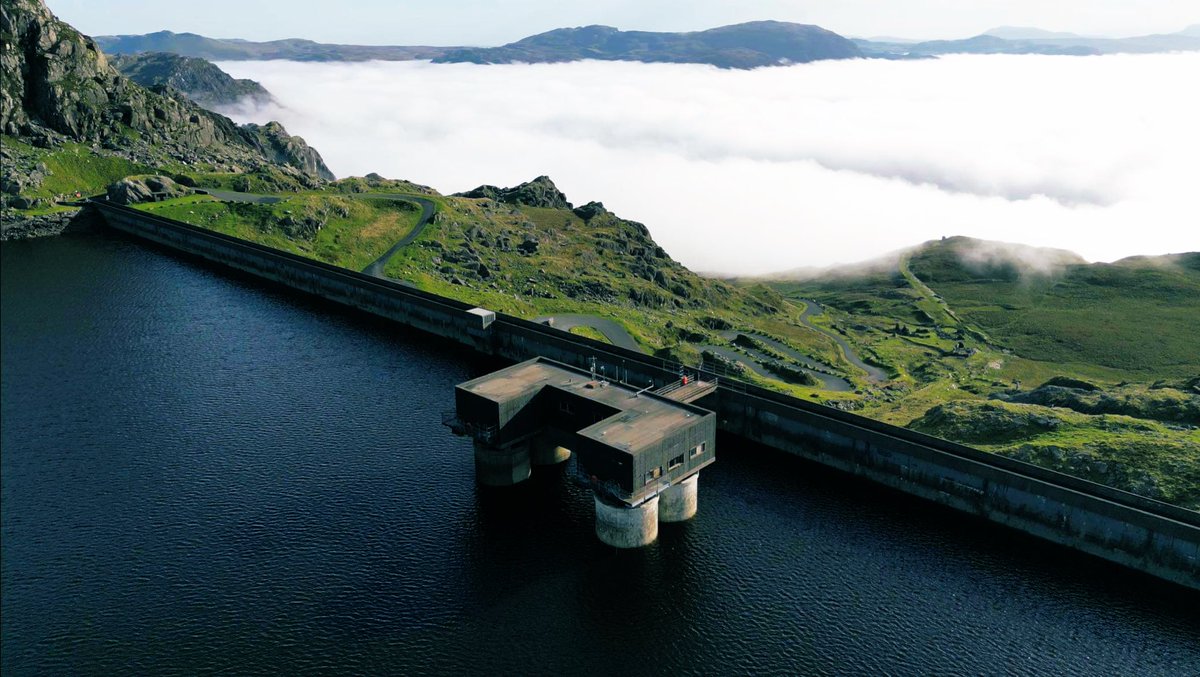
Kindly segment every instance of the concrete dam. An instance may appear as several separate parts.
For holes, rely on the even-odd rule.
[[[723,378],[707,393],[689,405],[708,411],[715,429],[813,461],[1005,526],[1200,591],[1200,513],[775,392],[734,379]],[[459,301],[132,209],[102,202],[91,203],[109,227],[144,240],[456,342],[483,354],[519,364],[541,356],[545,365],[558,364],[575,379],[595,371],[622,375],[621,382],[659,389],[678,383],[683,366],[507,315],[487,311]],[[525,448],[530,462],[552,459],[575,443],[581,457],[602,458],[587,449],[585,426],[571,429],[575,421],[559,421],[556,414],[527,429],[502,463],[490,463],[485,439],[482,463],[477,446],[476,466],[482,482],[502,467],[512,481],[521,475]],[[628,494],[606,494],[596,509],[628,510],[636,506],[618,499],[625,495],[636,501],[631,473]],[[460,422],[484,429],[501,421],[474,412],[473,419]],[[531,401],[557,402],[558,394],[527,394]],[[697,474],[685,463],[677,485]],[[619,476],[596,477],[625,489]],[[664,472],[678,453],[663,460]],[[711,375],[699,374],[700,380],[713,384]],[[666,494],[659,496],[659,521]],[[613,405],[597,400],[596,407]]]

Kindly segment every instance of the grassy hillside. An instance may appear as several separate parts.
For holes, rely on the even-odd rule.
[[[413,229],[421,212],[416,205],[406,202],[372,199],[356,199],[338,195],[298,194],[287,196],[283,201],[273,204],[223,202],[206,195],[197,195],[164,202],[143,204],[138,207],[154,214],[176,219],[351,269],[360,270],[376,259]]]
[[[564,314],[589,316],[620,326],[643,351],[699,366],[705,345],[735,352],[738,360],[756,366],[746,377],[782,391],[851,408],[864,391],[830,392],[804,378],[771,377],[799,364],[821,363],[824,371],[865,387],[865,377],[848,364],[831,339],[799,322],[800,309],[763,285],[742,288],[696,275],[669,257],[650,237],[644,225],[618,217],[596,202],[574,209],[544,176],[512,189],[487,188],[471,194],[491,197],[444,196],[416,184],[373,177],[344,179],[323,189],[278,192],[283,201],[272,205],[223,203],[202,195],[143,205],[139,208],[360,271],[408,232],[417,215],[411,204],[380,199],[384,195],[410,195],[434,201],[437,213],[418,239],[391,258],[383,270],[387,276],[424,289],[530,319]],[[270,192],[270,176],[259,182],[250,176],[209,173],[192,175],[202,185],[227,189]],[[778,342],[787,352],[750,350],[736,341],[739,333],[753,334]],[[572,332],[607,340],[594,326],[576,326]]]
[[[993,401],[959,401],[936,406],[912,424],[913,428],[934,435],[958,440],[978,448],[1013,457],[1101,483],[1119,487],[1200,511],[1200,428],[1193,426],[1174,426],[1123,415],[1086,415],[1066,409]]]
[[[692,274],[655,244],[644,225],[617,217],[596,202],[575,209],[545,176],[509,190],[486,186],[459,196],[444,196],[419,185],[373,177],[341,180],[322,189],[279,193],[283,201],[268,205],[218,202],[207,196],[191,196],[140,208],[360,271],[412,230],[419,216],[415,205],[384,199],[388,195],[410,195],[432,200],[437,213],[417,239],[388,260],[383,274],[420,288],[530,319],[565,315],[597,318],[600,324],[571,325],[571,332],[609,342],[605,332],[615,326],[645,352],[715,369],[785,392],[829,404],[1190,507],[1200,506],[1200,404],[1194,346],[1196,256],[1131,260],[1110,266],[1088,266],[1069,253],[999,247],[959,238],[928,245],[878,265],[806,281],[733,284]],[[1141,332],[1105,328],[1106,322],[1153,328],[1138,344],[1146,354],[1129,357],[1128,344]],[[202,183],[245,190],[245,176],[201,174]]]
[[[1200,373],[1200,355],[1196,338],[1200,323],[1200,254],[1128,259],[1112,264],[1086,264],[1067,252],[1004,247],[965,238],[953,238],[928,244],[875,267],[832,271],[814,279],[770,283],[789,298],[815,300],[831,309],[828,320],[898,371],[920,378],[930,359],[964,341],[966,350],[989,352],[1009,366],[995,371],[1014,380],[1043,380],[1060,373],[1115,382],[1186,378]]]
[[[1197,334],[1200,315],[1200,253],[1185,256],[1129,259],[1111,264],[1073,264],[1044,274],[994,275],[994,271],[974,271],[955,258],[951,247],[933,247],[911,258],[911,270],[941,295],[964,320],[978,327],[1020,355],[1043,362],[1085,362],[1125,372],[1132,378],[1172,378],[1200,373],[1200,352]]]
[[[812,279],[770,282],[771,286],[798,303],[817,301],[826,309],[812,321],[846,339],[862,353],[891,370],[890,397],[868,395],[861,400],[863,414],[1194,508],[1200,507],[1200,348],[1200,254],[1131,258],[1112,264],[1088,264],[1067,252],[949,237],[867,266],[830,271]]]

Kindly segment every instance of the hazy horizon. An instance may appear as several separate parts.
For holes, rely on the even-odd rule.
[[[486,46],[503,44],[552,29],[597,24],[611,25],[622,29],[681,32],[764,19],[814,24],[849,37],[894,36],[916,40],[966,38],[1003,26],[1033,27],[1100,37],[1124,37],[1177,32],[1200,22],[1200,0],[1144,0],[1135,7],[1125,0],[1060,0],[1052,4],[1035,0],[963,0],[950,6],[941,0],[907,0],[902,8],[879,0],[748,0],[734,4],[720,0],[595,0],[588,2],[545,0],[497,3],[480,0],[448,0],[437,4],[409,1],[362,0],[333,4],[308,0],[262,0],[252,3],[229,0],[209,0],[204,12],[151,0],[122,0],[123,12],[93,0],[49,0],[48,5],[61,18],[88,35],[140,34],[160,31],[191,32],[217,38],[238,38],[258,41],[293,38],[346,44]]]
[[[695,65],[594,62],[492,66],[414,62],[335,63],[237,62],[220,64],[233,75],[260,80],[283,105],[233,115],[242,122],[276,119],[318,149],[337,176],[376,173],[426,184],[448,194],[487,184],[511,186],[546,173],[577,205],[597,199],[624,218],[644,222],[666,251],[692,269],[729,274],[767,274],[801,267],[860,262],[928,240],[954,235],[1069,249],[1094,262],[1196,249],[1195,157],[1200,157],[1200,95],[1188,87],[1161,87],[1162,82],[1185,83],[1200,67],[1200,54],[1099,57],[965,56],[910,62],[868,60],[830,61],[794,67],[731,71]]]

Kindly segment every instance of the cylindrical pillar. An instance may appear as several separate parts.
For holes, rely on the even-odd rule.
[[[672,485],[659,494],[660,500],[658,515],[659,520],[663,522],[681,522],[690,519],[696,514],[698,505],[698,472],[677,483]]]
[[[571,455],[571,451],[561,446],[557,446],[552,443],[537,440],[532,444],[531,458],[533,465],[538,466],[554,465],[565,461],[569,459]]]
[[[530,446],[527,442],[504,448],[491,447],[476,441],[474,447],[475,464],[477,481],[486,486],[510,486],[529,478],[531,471]]]
[[[617,548],[636,548],[650,544],[656,540],[658,531],[658,510],[659,498],[655,497],[635,507],[611,504],[595,495],[595,529],[597,537],[604,543]]]

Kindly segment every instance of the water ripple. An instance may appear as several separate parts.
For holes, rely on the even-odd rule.
[[[400,673],[405,674],[913,674],[1200,675],[1200,626],[1195,595],[736,440],[720,439],[720,462],[701,477],[700,516],[687,524],[663,525],[657,545],[634,552],[613,551],[593,538],[590,497],[554,469],[541,469],[527,485],[500,492],[475,487],[470,445],[441,428],[438,413],[452,406],[452,387],[479,367],[469,357],[399,328],[341,312],[113,237],[93,235],[3,245],[2,444],[2,672],[6,674]]]

